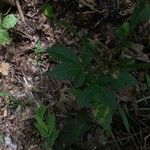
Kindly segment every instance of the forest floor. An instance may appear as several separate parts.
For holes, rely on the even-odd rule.
[[[102,9],[98,9],[98,4],[89,3],[89,1],[83,0],[80,4],[75,1],[58,1],[30,0],[25,0],[21,3],[21,7],[27,22],[22,22],[20,18],[15,28],[11,29],[10,33],[12,38],[12,43],[8,46],[0,46],[0,71],[1,75],[0,80],[0,91],[11,94],[11,96],[4,96],[0,97],[0,150],[23,150],[42,150],[42,141],[34,125],[34,116],[37,106],[41,104],[46,104],[56,115],[60,128],[68,115],[69,114],[77,114],[78,110],[74,97],[68,94],[67,89],[70,85],[68,81],[62,82],[53,80],[48,77],[47,72],[57,63],[53,60],[49,60],[49,57],[45,50],[55,44],[60,43],[72,48],[72,49],[76,54],[81,47],[80,38],[74,35],[73,31],[77,32],[82,37],[86,37],[93,42],[100,42],[103,46],[103,53],[109,57],[115,54],[113,47],[113,32],[123,21],[128,19],[134,8],[135,4],[131,5],[129,1],[120,4],[121,10],[118,14],[115,9],[111,17],[104,13],[102,13]],[[100,150],[102,148],[108,150],[117,149],[124,150],[146,150],[150,149],[150,91],[147,86],[146,75],[150,75],[150,71],[145,69],[140,69],[133,72],[139,84],[135,87],[130,87],[118,93],[118,99],[124,106],[132,122],[132,128],[130,133],[127,132],[118,118],[114,118],[112,125],[113,131],[111,137],[106,140],[104,145],[103,143],[103,137],[101,129],[96,123],[93,127],[85,136],[87,140],[84,144],[73,149],[87,149],[92,150],[96,149]],[[131,36],[134,43],[136,43],[132,49],[125,48],[123,55],[128,58],[136,58],[136,61],[150,63],[150,22],[146,22],[139,25]],[[43,12],[44,6],[47,2],[52,5],[54,10],[54,16],[48,19]],[[36,48],[36,44],[39,39],[41,41],[42,49],[40,62],[37,62]],[[19,13],[15,7],[7,6],[11,9],[6,13]]]

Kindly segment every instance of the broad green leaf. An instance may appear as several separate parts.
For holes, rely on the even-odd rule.
[[[145,21],[150,19],[150,6],[145,8],[140,12],[139,17],[139,21]]]
[[[110,89],[103,87],[99,87],[99,91],[98,95],[100,100],[103,105],[107,107],[111,110],[115,110],[117,107],[118,106],[116,97],[113,92],[113,91],[110,90]]]
[[[2,21],[2,27],[6,29],[9,29],[15,27],[16,24],[18,20],[15,16],[14,14],[9,14],[11,15],[7,15]]]
[[[89,131],[90,125],[88,116],[85,115],[87,114],[80,114],[74,119],[70,119],[67,124],[63,131],[62,132],[60,137],[58,138],[62,141],[68,145],[72,144],[73,143],[78,141],[83,135],[88,129]]]
[[[82,71],[74,78],[73,83],[73,84],[75,88],[82,86],[85,80],[85,73]]]
[[[119,112],[123,120],[123,122],[127,130],[128,132],[129,130],[129,123],[126,115],[123,109],[121,108],[119,108]]]
[[[112,79],[110,75],[107,75],[101,74],[98,81],[98,85],[101,86],[105,86],[109,85]]]
[[[87,87],[89,88],[84,89],[79,97],[79,102],[82,107],[89,105],[89,103],[93,100],[97,93],[97,87],[95,86],[90,86],[92,87]]]
[[[120,73],[117,79],[112,79],[111,84],[113,88],[120,90],[126,87],[127,86],[135,86],[137,84],[137,80],[128,72],[123,71],[125,72],[120,72]]]
[[[83,64],[85,67],[91,64],[92,61],[94,56],[93,55],[95,48],[93,47],[92,46],[90,43],[88,43],[84,45],[83,46],[81,49],[81,56]]]
[[[54,13],[52,5],[48,4],[46,4],[44,10],[45,17],[46,16],[50,18],[52,18],[54,15]]]
[[[120,90],[124,89],[125,87],[126,89],[127,84],[126,86],[125,82],[120,79],[112,79],[111,81],[111,85],[113,89]]]
[[[120,79],[127,85],[131,86],[135,86],[137,84],[137,80],[135,79],[133,75],[128,72],[121,72],[119,75],[119,79]]]
[[[147,82],[147,87],[150,88],[150,78],[147,74],[146,76]]]
[[[81,70],[80,66],[76,64],[62,63],[60,64],[59,64],[50,71],[49,74],[51,78],[59,80],[70,80],[77,75],[78,75]]]
[[[3,46],[10,44],[11,40],[9,36],[9,33],[4,29],[0,28],[0,44],[5,45]]]
[[[76,55],[68,48],[66,47],[57,46],[53,46],[53,47],[47,49],[47,51],[53,58],[58,60],[59,61],[64,62],[68,63],[66,62],[71,63],[75,63],[80,64],[80,62]]]

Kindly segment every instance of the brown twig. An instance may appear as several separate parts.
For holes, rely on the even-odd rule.
[[[15,0],[15,3],[19,13],[20,17],[23,22],[25,22],[25,18],[20,4],[19,0]]]

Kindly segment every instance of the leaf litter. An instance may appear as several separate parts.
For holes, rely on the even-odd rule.
[[[22,2],[23,9],[26,14],[27,25],[19,20],[17,25],[12,33],[13,39],[12,44],[6,48],[2,46],[2,49],[8,49],[2,56],[3,60],[0,64],[0,73],[2,74],[0,91],[3,91],[11,94],[11,96],[5,95],[0,98],[0,135],[2,134],[3,141],[1,145],[0,149],[7,149],[7,147],[11,150],[17,149],[32,150],[42,150],[42,145],[41,147],[42,140],[39,136],[34,126],[33,119],[34,113],[36,106],[46,101],[52,110],[54,105],[55,107],[56,114],[60,120],[60,126],[63,126],[64,120],[68,113],[75,115],[77,114],[78,110],[74,97],[67,93],[70,83],[66,82],[61,83],[58,81],[54,81],[48,78],[46,72],[47,74],[48,69],[54,66],[55,62],[49,62],[47,54],[42,54],[41,58],[42,62],[39,68],[35,58],[34,49],[36,42],[40,39],[44,49],[58,43],[65,44],[73,48],[74,51],[80,48],[79,39],[72,34],[66,27],[60,27],[56,26],[54,29],[43,13],[42,14],[40,5],[44,4],[43,0],[37,2],[35,1],[28,0]],[[125,103],[124,108],[128,105],[133,105],[137,100],[140,97],[147,91],[145,97],[150,94],[145,86],[144,81],[145,76],[142,77],[139,89],[131,88],[119,92],[118,95],[120,103]],[[150,55],[145,48],[145,44],[137,44],[131,49],[127,49],[123,57],[136,57],[141,61],[149,61]],[[101,31],[108,30],[105,35],[107,39],[104,47],[109,51],[104,50],[103,55],[109,55],[111,59],[113,54],[109,49],[109,45],[113,39],[111,32],[113,29],[113,25],[101,25]],[[134,144],[128,140],[131,139],[128,133],[122,133],[123,131],[117,130],[112,140],[107,141],[111,146],[106,147],[106,149],[112,147],[114,141],[118,142],[125,138],[125,143],[129,143],[130,149]],[[104,139],[100,129],[97,125],[91,132],[87,133],[88,141],[92,145],[92,141],[97,141]],[[83,33],[88,33],[91,29],[90,25],[86,26],[86,22],[80,26],[77,25],[75,14],[67,13],[66,17],[62,18],[65,20],[66,18],[71,20],[71,22],[75,22],[75,27]],[[145,34],[145,36],[138,35],[139,31],[134,33],[135,39],[141,43],[144,39],[146,42],[148,36],[146,30],[149,24],[145,23],[143,28],[139,25],[140,34]],[[141,116],[146,114],[138,108],[142,107],[146,107],[146,103],[141,106],[141,102],[135,106],[133,111],[143,120],[146,118]],[[96,28],[94,32],[95,41],[99,38],[104,38],[103,32],[99,34],[99,32]],[[132,8],[122,12],[125,17],[132,12]],[[147,127],[147,121],[143,121],[145,126]],[[140,76],[139,71],[135,75]],[[141,133],[145,136],[145,130]],[[58,4],[58,10],[61,9]],[[135,136],[136,138],[140,138],[139,136]],[[11,104],[15,102],[15,105]]]

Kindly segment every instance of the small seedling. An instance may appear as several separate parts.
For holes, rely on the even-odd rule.
[[[46,4],[44,8],[44,13],[46,17],[51,18],[54,16],[54,13],[52,5],[48,4]]]
[[[5,46],[9,44],[10,44],[11,40],[11,38],[10,38],[8,30],[15,27],[16,24],[18,20],[15,16],[14,14],[10,14],[10,15],[5,16],[7,17],[1,18],[0,17],[1,22],[0,20],[0,44],[4,45]]]
[[[47,150],[52,150],[52,146],[54,145],[55,141],[59,134],[59,130],[56,129],[56,125],[55,116],[52,114],[50,114],[45,106],[39,106],[41,107],[37,108],[36,112],[35,117],[36,122],[35,125],[40,134],[44,139],[45,140],[44,147]]]
[[[42,44],[40,40],[36,43],[35,48],[34,50],[36,55],[36,60],[39,64],[41,60],[41,56],[44,51],[43,47],[42,49]]]

